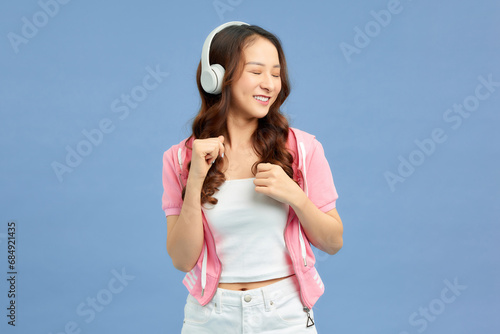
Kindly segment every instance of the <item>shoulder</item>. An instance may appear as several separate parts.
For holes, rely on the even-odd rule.
[[[166,151],[165,150],[163,155],[164,159],[172,159],[173,157],[177,157],[181,155],[184,157],[186,156],[186,142],[190,147],[192,144],[193,138],[187,137],[182,140],[178,143],[173,145],[168,149]]]
[[[305,147],[305,149],[309,149],[314,147],[320,143],[317,140],[315,135],[299,129],[293,127],[289,127],[289,136],[288,141],[290,146],[291,145],[293,144],[297,146],[302,142]]]
[[[170,148],[165,151],[165,153],[171,151],[176,151],[180,148],[184,149],[186,147],[186,143],[190,145],[192,144],[193,140],[193,138],[192,137],[188,137],[183,139],[178,143],[174,144],[175,145],[170,146]]]

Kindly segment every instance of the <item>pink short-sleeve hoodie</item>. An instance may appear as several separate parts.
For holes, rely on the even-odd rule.
[[[287,146],[293,157],[294,178],[312,202],[323,212],[327,212],[335,208],[338,196],[334,183],[330,167],[321,144],[313,135],[298,129],[289,127]],[[310,243],[302,229],[297,215],[290,206],[287,222],[284,233],[285,242],[290,254],[294,270],[299,283],[301,300],[305,308],[311,309],[320,296],[324,293],[324,285],[315,267],[315,258]],[[198,300],[201,305],[206,305],[212,298],[216,292],[220,277],[222,266],[217,256],[215,243],[205,216],[202,211],[202,220],[204,231],[204,244],[196,264],[192,270],[186,273],[183,282],[190,294]],[[183,204],[182,195],[182,190],[187,181],[188,175],[187,164],[190,160],[192,151],[186,147],[186,138],[178,144],[174,145],[164,153],[162,175],[164,192],[162,199],[162,208],[166,216],[173,215],[179,215]],[[192,147],[193,138],[187,144]]]

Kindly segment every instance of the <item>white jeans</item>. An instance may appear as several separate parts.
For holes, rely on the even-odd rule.
[[[185,317],[181,334],[198,334],[207,333],[226,334],[269,333],[281,334],[317,333],[315,325],[308,327],[308,315],[303,309],[299,294],[297,278],[293,276],[260,288],[243,291],[237,291],[218,288],[212,300],[206,306],[201,306],[197,300],[189,294],[186,303],[184,311]],[[310,309],[310,317],[309,324],[313,318],[313,311]]]

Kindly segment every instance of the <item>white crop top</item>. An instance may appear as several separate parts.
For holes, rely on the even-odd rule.
[[[255,190],[254,177],[245,179],[226,180],[213,196],[219,200],[216,206],[206,202],[202,207],[215,240],[217,254],[222,264],[221,283],[247,282],[259,281],[288,276],[294,273],[292,263],[284,239],[284,231],[288,216],[289,206]]]

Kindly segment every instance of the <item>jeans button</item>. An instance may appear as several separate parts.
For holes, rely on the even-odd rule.
[[[252,299],[251,295],[245,295],[244,298],[245,302],[250,302]]]

